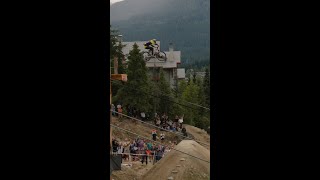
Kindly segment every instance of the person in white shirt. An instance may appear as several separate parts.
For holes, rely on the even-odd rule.
[[[180,117],[178,121],[180,125],[181,124],[183,123],[183,119],[184,115]]]
[[[160,135],[160,139],[163,141],[165,137],[164,133],[161,133]]]
[[[112,115],[115,116],[115,111],[116,113],[115,109],[115,105],[113,104],[111,105]]]
[[[140,113],[142,120],[145,120],[145,113],[143,112]]]
[[[123,144],[121,143],[119,143],[118,149],[117,153],[120,154],[122,154],[124,149],[123,146]]]
[[[157,117],[156,124],[158,126],[160,126],[161,122],[162,121],[158,118]]]

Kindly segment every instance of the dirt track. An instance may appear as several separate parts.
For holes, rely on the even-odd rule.
[[[147,179],[160,180],[167,180],[170,176],[175,180],[208,180],[210,176],[210,163],[208,163],[173,150],[169,153],[156,164],[143,176],[141,180]],[[175,148],[178,150],[185,152],[208,161],[210,161],[210,151],[192,140],[184,140],[178,144]]]
[[[210,175],[210,164],[173,150],[167,154],[167,155],[154,165],[152,163],[148,163],[148,165],[142,165],[141,162],[133,162],[133,166],[129,167],[123,166],[121,171],[114,171],[112,174],[112,178],[115,180],[143,180],[147,179],[160,180],[165,180],[172,176],[174,180],[201,180],[203,179],[208,180]],[[192,140],[182,140],[175,148],[182,151],[206,160],[210,162],[210,155],[209,146],[203,146]],[[144,124],[138,123],[136,124],[128,120],[124,120],[120,123],[118,119],[114,119],[114,123],[115,123],[121,127],[132,130],[134,132],[138,132],[143,136],[150,136],[152,128]],[[204,131],[196,127],[188,125],[185,125],[187,132],[193,136],[197,140],[210,145],[210,136]],[[126,137],[129,138],[135,137],[116,129],[114,131],[114,135],[122,139]],[[179,137],[171,133],[166,133],[166,140],[173,140]],[[186,161],[180,161],[182,157]],[[180,164],[180,167],[175,166]],[[175,170],[178,172],[171,172]]]
[[[207,133],[207,132],[199,128],[192,126],[188,125],[184,125],[186,129],[188,134],[191,134],[194,138],[194,139],[203,143],[210,144],[210,137]],[[208,146],[202,145],[205,147],[210,150],[210,146]]]

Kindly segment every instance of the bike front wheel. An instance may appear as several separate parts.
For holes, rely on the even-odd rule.
[[[143,52],[142,54],[144,59],[146,62],[150,60],[151,58],[150,54],[148,53],[150,52]]]
[[[167,60],[166,53],[165,53],[161,51],[161,53],[160,51],[158,55],[159,57],[159,61],[166,61]]]

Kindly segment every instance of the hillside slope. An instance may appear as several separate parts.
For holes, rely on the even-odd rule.
[[[175,180],[205,180],[209,179],[210,175],[210,163],[205,162],[173,150],[156,164],[144,175],[142,179],[146,179],[163,180],[167,179],[171,177]],[[181,151],[186,152],[194,156],[210,161],[210,151],[192,140],[182,140],[175,148]]]
[[[209,174],[209,164],[200,160],[195,159],[189,156],[173,150],[171,150],[167,155],[156,164],[149,163],[148,165],[143,165],[139,162],[132,162],[132,167],[122,166],[122,171],[114,171],[111,177],[115,180],[120,180],[124,179],[131,180],[144,180],[145,178],[152,177],[152,179],[158,179],[153,177],[152,173],[159,173],[164,175],[158,177],[163,177],[168,175],[176,177],[174,179],[188,180],[185,176],[191,177],[197,179],[208,179]],[[170,141],[177,141],[179,144],[175,148],[184,152],[189,153],[193,155],[209,161],[210,159],[210,147],[204,147],[192,140],[184,140],[176,135],[172,133],[161,131],[166,134],[166,141],[163,143],[166,144]],[[118,118],[113,118],[111,123],[122,128],[127,129],[138,134],[142,137],[146,137],[151,138],[151,131],[153,127],[149,125],[124,118],[120,122]],[[190,137],[194,137],[198,140],[209,144],[211,143],[207,140],[211,137],[200,129],[189,125],[185,125],[185,126]],[[120,130],[113,127],[113,137],[122,140],[127,139],[135,139],[137,136]],[[171,171],[175,168],[179,168],[179,172],[176,174],[172,174]],[[176,164],[179,164],[182,157],[187,161],[181,162],[181,167],[176,167]],[[165,178],[159,178],[162,179],[167,179]],[[199,171],[197,170],[202,169]]]
[[[200,142],[207,144],[210,144],[210,137],[207,133],[207,132],[201,129],[194,126],[189,125],[185,125],[186,131],[187,129],[188,134],[191,134],[193,139]],[[210,146],[205,146],[204,144],[204,147],[210,150]]]

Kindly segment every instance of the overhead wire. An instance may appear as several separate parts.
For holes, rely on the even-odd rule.
[[[176,104],[178,104],[182,106],[190,108],[195,110],[199,110],[201,109],[197,109],[193,107],[185,105],[186,104],[182,104],[178,102],[171,100],[169,98],[170,98],[174,98],[166,95],[162,95],[167,97],[169,97],[167,98],[169,99],[163,98],[158,96],[145,92],[139,92],[150,96],[151,96],[161,99],[172,102]],[[200,105],[185,101],[186,102],[190,104],[195,105],[202,108],[207,108],[204,110],[210,111],[210,109],[206,107],[204,107]],[[119,80],[111,79],[110,77],[110,80],[115,81],[121,81]],[[135,89],[131,89],[131,88],[129,89],[137,92],[137,90]]]
[[[203,108],[210,111],[210,108],[197,104],[186,101],[182,101],[192,105]],[[171,98],[175,98],[170,96],[169,96],[165,94],[159,93],[157,93],[161,96],[165,96]],[[111,80],[116,81],[121,81],[119,80],[110,78]]]
[[[152,155],[142,154],[128,153],[122,153],[114,152],[110,152],[110,155],[124,155],[139,156],[146,156],[151,157],[158,156],[160,155]]]
[[[116,113],[124,116],[138,121],[149,125],[159,129],[161,129],[170,133],[172,133],[179,136],[192,140],[193,140],[199,143],[200,144],[207,145],[205,146],[210,146],[210,145],[200,141],[194,139],[183,135],[180,133],[178,133],[172,132],[168,130],[157,126],[149,123],[147,123],[141,120],[127,115],[122,113],[116,112],[114,113]],[[112,111],[111,109],[110,111]]]

